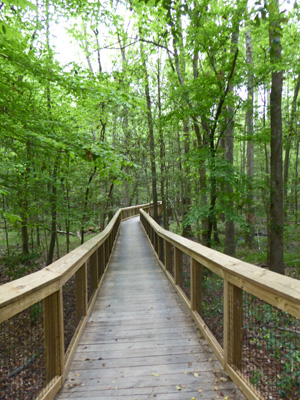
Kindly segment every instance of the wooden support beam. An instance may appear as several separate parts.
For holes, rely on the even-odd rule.
[[[242,350],[243,332],[242,328],[243,324],[243,290],[224,280],[224,360],[225,364],[233,365],[240,370],[242,369]]]
[[[76,320],[78,324],[81,319],[82,317],[86,316],[87,312],[88,295],[87,292],[87,263],[84,263],[81,268],[77,271],[75,275],[76,295]]]
[[[104,272],[105,268],[105,246],[102,244],[98,249],[98,276],[99,282]]]
[[[106,268],[109,258],[110,254],[109,247],[109,242],[108,237],[105,241],[105,266]]]
[[[204,270],[203,266],[192,258],[191,259],[191,274],[190,272],[191,278],[191,309],[194,311],[198,312],[199,315],[202,316],[202,290],[203,274],[203,270]]]
[[[175,274],[174,278],[175,280],[175,284],[182,288],[183,283],[182,264],[182,258],[183,254],[179,249],[175,247],[174,260],[175,270]]]
[[[97,250],[91,255],[90,260],[90,270],[91,288],[91,297],[96,290],[98,285],[98,261]]]
[[[159,259],[163,264],[164,262],[164,242],[163,237],[162,239],[159,235],[158,238],[158,255]]]
[[[45,348],[46,370],[46,382],[48,383],[57,376],[62,376],[64,367],[64,334],[63,309],[62,288],[60,289],[44,299],[44,336]]]
[[[171,248],[171,244],[166,240],[164,240],[165,258],[165,265],[164,263],[166,270],[170,273],[172,273],[172,263]]]

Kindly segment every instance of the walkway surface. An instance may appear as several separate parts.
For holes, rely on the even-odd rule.
[[[187,313],[159,265],[138,218],[134,218],[122,223],[120,233],[110,264],[108,272],[80,342],[64,386],[55,399],[97,399],[142,400],[146,399],[167,400],[216,399],[239,400],[244,398],[225,374],[215,356],[199,334],[191,318]]]

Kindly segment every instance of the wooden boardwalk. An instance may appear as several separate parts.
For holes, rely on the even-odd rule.
[[[134,218],[122,223],[120,233],[110,264],[109,270],[96,302],[91,316],[81,339],[64,386],[55,399],[97,399],[142,400],[146,399],[167,400],[216,399],[239,400],[244,398],[231,381],[227,378],[215,356],[199,334],[192,320],[187,313],[159,265],[138,219]]]

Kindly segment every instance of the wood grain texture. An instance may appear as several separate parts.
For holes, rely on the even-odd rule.
[[[202,265],[234,285],[288,313],[299,319],[300,317],[300,281],[256,266],[226,255],[168,231],[159,226],[155,221],[149,219],[149,217],[142,209],[141,212],[142,217],[151,224],[151,229],[164,239]]]
[[[110,262],[110,267],[76,352],[64,385],[55,399],[111,399],[179,399],[219,399],[229,396],[230,400],[244,399],[233,383],[227,380],[227,376],[209,347],[204,342],[160,267],[137,217],[122,223],[119,238]]]

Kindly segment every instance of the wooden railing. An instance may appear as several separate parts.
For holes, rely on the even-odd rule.
[[[13,371],[7,371],[7,376],[0,377],[0,397],[6,393],[1,391],[1,386],[7,377],[8,382],[6,388],[12,385],[10,379],[30,368],[37,358],[41,357],[37,368],[44,370],[41,390],[36,390],[38,399],[52,399],[61,387],[66,376],[68,367],[90,313],[106,272],[118,232],[121,220],[133,217],[139,214],[139,209],[143,208],[151,214],[152,204],[145,204],[136,206],[120,209],[101,233],[44,269],[3,285],[0,288],[0,339],[2,351],[17,354],[16,366],[11,361],[12,356],[8,355],[6,360],[1,360],[1,367],[5,364],[12,364]],[[22,334],[22,327],[28,314],[31,320],[41,310],[42,321],[39,327],[34,325],[33,332],[29,332],[34,346],[39,348],[30,352],[25,343],[29,339],[27,333]],[[23,393],[24,387],[12,388],[14,396],[18,399],[17,390]],[[73,306],[73,310],[68,309],[64,303],[64,297]],[[36,344],[38,331],[41,331],[40,345]],[[74,322],[73,325],[68,324],[72,318]],[[66,333],[66,325],[71,326]],[[20,351],[17,346],[24,346]],[[14,317],[18,320],[13,323]],[[22,384],[25,379],[21,378]]]
[[[163,229],[141,209],[140,214],[141,221],[148,236],[162,268],[180,296],[203,335],[207,340],[225,370],[248,399],[300,399],[300,281],[277,274],[225,255]],[[277,380],[271,388],[270,384],[273,378]],[[188,282],[190,290],[186,290]]]

